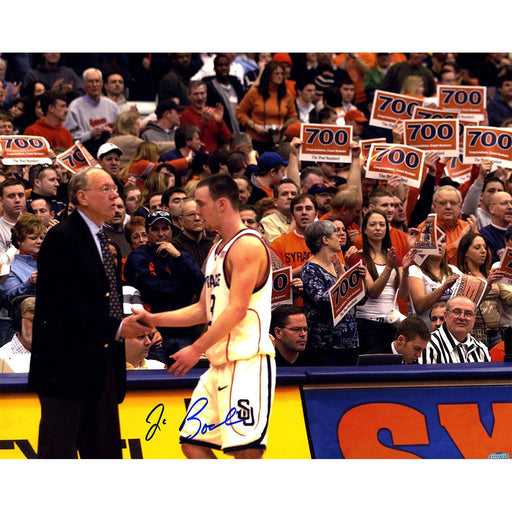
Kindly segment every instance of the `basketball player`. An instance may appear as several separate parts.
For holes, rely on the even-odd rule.
[[[167,372],[183,377],[197,362],[203,353],[209,359],[210,367],[201,377],[192,397],[189,408],[180,428],[183,453],[189,458],[216,458],[212,449],[221,449],[237,458],[262,458],[266,445],[268,422],[275,385],[274,347],[268,335],[271,316],[271,264],[269,252],[259,233],[245,227],[240,218],[238,186],[229,175],[216,174],[199,182],[194,196],[199,214],[204,220],[206,229],[219,234],[221,239],[211,250],[207,260],[205,284],[199,302],[179,310],[153,314],[146,313],[145,322],[153,326],[181,327],[207,323],[209,329],[192,344],[174,353]]]

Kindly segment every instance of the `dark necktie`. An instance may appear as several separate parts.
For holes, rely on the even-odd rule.
[[[100,244],[103,259],[103,263],[108,280],[110,289],[109,300],[109,315],[115,318],[122,319],[123,317],[123,310],[120,297],[117,286],[117,277],[113,258],[109,249],[107,237],[101,229],[97,234]]]
[[[461,361],[462,362],[468,362],[467,360],[468,352],[468,348],[466,344],[464,343],[459,343],[457,346],[458,352],[459,350],[459,354]]]

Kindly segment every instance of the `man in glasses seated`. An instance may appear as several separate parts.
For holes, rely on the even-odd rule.
[[[314,366],[320,363],[310,352],[305,351],[307,343],[308,332],[307,321],[302,307],[292,305],[282,304],[273,309],[270,328],[270,333],[274,340],[275,349],[276,355],[275,360],[277,366]]]
[[[438,329],[431,333],[431,338],[418,363],[458,363],[481,362],[490,362],[490,356],[486,345],[473,337],[470,333],[475,323],[476,307],[475,303],[467,297],[461,296],[456,296],[446,302],[445,321]]]

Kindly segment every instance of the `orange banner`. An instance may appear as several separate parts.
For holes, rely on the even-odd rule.
[[[347,125],[343,126],[320,124],[306,124],[302,123],[300,137],[302,141],[299,153],[299,159],[317,162],[326,162],[351,163],[351,151],[350,144],[352,140],[352,126]]]
[[[437,85],[437,95],[438,105],[440,109],[456,110],[461,113],[472,116],[476,120],[483,120],[486,106],[486,88],[482,86],[469,86]]]
[[[382,179],[386,180],[395,175],[399,175],[403,182],[414,188],[421,188],[425,152],[422,150],[411,146],[390,144],[373,144],[370,150],[365,176],[369,178]]]
[[[437,152],[440,156],[455,157],[459,155],[459,121],[456,119],[431,119],[425,120],[415,119],[413,120],[404,120],[404,144],[411,146],[430,152]]]
[[[293,304],[293,292],[291,284],[292,278],[292,267],[288,266],[280,269],[274,270],[272,273],[273,284],[272,291],[272,297],[271,301],[273,306],[280,304]]]
[[[44,137],[19,135],[11,136],[0,136],[0,158],[3,164],[8,165],[25,165],[46,164],[51,165],[52,161],[50,157],[50,146],[48,142]]]
[[[408,119],[412,119],[414,107],[423,105],[423,100],[415,97],[383,91],[376,90],[369,124],[373,126],[392,129],[397,122]]]
[[[510,165],[512,162],[512,129],[481,126],[464,126],[463,151],[463,163],[479,164],[484,160],[492,159],[499,165]]]
[[[57,161],[69,171],[74,174],[84,167],[89,166],[97,166],[98,162],[80,142],[76,141],[72,147],[61,153],[57,157]]]
[[[337,325],[350,309],[362,299],[365,295],[364,282],[360,275],[359,270],[362,265],[361,261],[346,271],[330,289],[330,298],[333,320],[333,324]]]

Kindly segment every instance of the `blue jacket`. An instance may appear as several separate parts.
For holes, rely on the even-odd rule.
[[[0,298],[2,305],[11,311],[11,301],[16,297],[20,295],[36,295],[36,286],[29,282],[31,274],[37,270],[37,262],[31,255],[17,254],[11,265],[10,272],[4,284],[0,286]]]
[[[147,244],[134,249],[127,258],[124,269],[124,277],[127,283],[140,291],[143,303],[148,304],[152,313],[179,309],[196,302],[199,298],[204,282],[204,275],[190,254],[183,251],[178,258],[174,258],[169,255],[163,257],[158,255],[155,250]],[[168,335],[186,335],[192,330],[188,328],[165,329]]]

